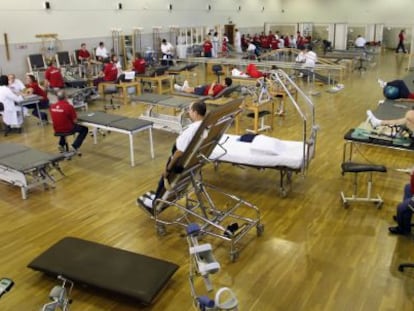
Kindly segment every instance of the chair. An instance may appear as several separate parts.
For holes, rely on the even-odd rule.
[[[212,70],[217,77],[217,83],[220,83],[220,76],[224,75],[223,69],[221,65],[220,65],[217,64],[212,66]]]
[[[250,132],[256,133],[267,130],[273,128],[269,125],[267,125],[266,126],[265,121],[266,116],[271,114],[270,111],[264,110],[258,112],[258,119],[260,122],[260,127],[256,129],[256,128],[252,129],[254,130],[248,129],[245,131]],[[247,114],[247,117],[255,119],[255,113],[253,112]]]
[[[114,110],[121,107],[120,106],[119,104],[114,104],[113,100],[116,96],[114,95],[118,95],[118,89],[116,85],[116,82],[101,82],[98,86],[99,93],[105,101],[107,95],[110,95],[110,103],[106,103],[104,106],[104,110],[112,109]]]
[[[60,132],[56,132],[55,131],[54,136],[61,138],[59,139],[64,141],[63,147],[60,143],[59,145],[59,149],[61,153],[68,152],[69,152],[69,145],[67,141],[67,137],[76,134],[72,131],[70,132],[64,132],[66,133]]]
[[[371,193],[373,181],[372,176],[373,172],[387,173],[386,167],[382,165],[367,164],[363,164],[351,162],[345,162],[341,164],[342,172],[342,176],[346,173],[354,173],[354,191],[351,197],[346,197],[344,193],[345,192],[341,192],[341,196],[344,207],[347,208],[350,202],[356,202],[375,203],[379,209],[382,206],[383,202],[382,198],[378,195],[377,197],[372,197]],[[358,173],[369,173],[367,189],[367,193],[366,197],[358,197]]]

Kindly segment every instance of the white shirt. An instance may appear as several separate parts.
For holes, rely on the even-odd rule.
[[[254,45],[254,44],[250,42],[248,45],[247,50],[248,51],[252,51],[253,53],[256,49],[256,45]]]
[[[305,53],[301,51],[297,56],[295,60],[296,62],[300,63],[304,63],[306,61],[305,54]]]
[[[355,46],[358,47],[365,47],[366,43],[366,40],[362,37],[358,37],[355,41]]]
[[[200,121],[196,121],[192,123],[187,127],[184,130],[177,138],[176,141],[176,149],[182,152],[185,152],[188,146],[193,138],[199,127],[202,122],[201,119]]]
[[[285,46],[284,45],[284,41],[281,37],[278,41],[279,41],[278,47],[280,48],[284,48]]]
[[[15,93],[19,93],[23,91],[25,89],[25,85],[22,82],[22,81],[16,78],[15,78],[13,83],[11,84],[9,84],[9,88]]]
[[[19,126],[23,123],[23,119],[21,113],[21,108],[15,105],[15,103],[22,101],[23,97],[14,93],[8,86],[0,86],[0,102],[3,103],[4,109],[3,115],[3,119],[4,123],[11,126],[12,125]]]
[[[108,58],[109,56],[109,54],[106,48],[107,47],[102,47],[98,46],[95,53],[96,57]]]
[[[234,77],[250,77],[247,74],[241,71],[236,68],[233,68],[231,72],[231,75]]]
[[[309,51],[304,55],[305,59],[305,66],[308,67],[315,67],[317,60],[317,55],[316,53],[312,51]]]
[[[170,42],[166,42],[166,44],[161,43],[161,52],[164,54],[169,55],[173,55],[174,48]]]

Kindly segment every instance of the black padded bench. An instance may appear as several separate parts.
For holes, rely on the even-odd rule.
[[[94,242],[72,237],[66,237],[49,248],[28,264],[29,268],[40,271],[52,276],[56,276],[60,275],[77,283],[112,292],[137,300],[144,304],[151,304],[159,292],[164,288],[179,266],[170,262],[108,246]]]
[[[344,207],[348,207],[350,202],[371,202],[376,204],[379,209],[383,203],[382,199],[378,194],[376,198],[371,197],[372,183],[372,176],[373,172],[386,173],[387,171],[386,167],[382,165],[368,164],[364,164],[352,162],[345,162],[341,164],[342,174],[343,176],[347,173],[354,173],[354,191],[351,197],[346,197],[344,193],[345,192],[341,192],[341,196]],[[367,189],[367,193],[366,197],[358,197],[358,174],[362,173],[369,173]]]

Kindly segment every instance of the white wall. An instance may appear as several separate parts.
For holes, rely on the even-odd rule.
[[[381,24],[406,28],[413,23],[414,1],[410,0],[247,0],[49,0],[52,9],[46,11],[43,7],[44,0],[0,0],[0,71],[7,72],[13,71],[17,73],[26,71],[25,57],[29,54],[40,52],[40,40],[35,38],[35,34],[57,33],[65,50],[72,50],[84,40],[90,48],[102,40],[110,44],[111,28],[120,28],[128,35],[136,25],[144,28],[143,32],[150,39],[153,26],[162,26],[162,32],[168,32],[168,26],[210,26],[227,24],[231,21],[244,32],[263,28],[265,22],[276,23],[290,23],[311,22],[318,23]],[[11,59],[6,61],[3,34],[7,34]],[[117,5],[121,1],[123,9],[117,11]],[[168,6],[171,2],[173,10],[169,13]],[[208,3],[212,8],[211,12],[206,11]],[[236,10],[241,5],[241,11]]]
[[[9,1],[1,0],[0,7],[1,33],[8,33],[9,43],[31,42],[36,41],[35,34],[46,33],[58,33],[61,40],[79,38],[100,37],[110,35],[110,28],[120,28],[128,32],[135,26],[144,27],[144,32],[151,32],[153,26],[162,26],[167,30],[169,25],[188,26],[225,24],[230,21],[244,27],[263,25],[264,21],[274,15],[279,0],[248,1],[220,0],[76,0],[50,0],[51,9],[46,11],[43,7],[43,0],[15,0]],[[118,2],[122,2],[123,10],[116,10]],[[173,4],[173,9],[170,13],[167,8],[169,3]],[[212,9],[209,13],[207,10],[207,4],[211,5]],[[238,6],[242,7],[241,12],[237,11]],[[266,5],[265,11],[260,10]]]
[[[134,26],[144,27],[144,32],[150,33],[153,26],[162,26],[166,28],[170,25],[189,26],[225,24],[230,21],[242,28],[263,26],[264,22],[335,22],[358,23],[412,24],[412,12],[414,12],[414,0],[408,0],[258,0],[49,0],[52,9],[46,11],[43,7],[44,0],[1,0],[0,7],[1,33],[8,33],[9,43],[36,42],[35,34],[44,33],[58,33],[61,40],[109,36],[111,28],[121,28],[126,31],[130,31]],[[119,11],[115,8],[120,1],[124,8]],[[174,6],[172,12],[168,12],[167,8],[170,3]],[[213,7],[210,13],[206,8],[209,3]],[[236,11],[238,6],[242,7],[241,12]]]

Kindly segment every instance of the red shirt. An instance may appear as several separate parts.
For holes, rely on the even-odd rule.
[[[88,59],[90,58],[90,53],[86,50],[81,49],[81,50],[78,51],[78,58],[79,60]]]
[[[141,74],[145,73],[146,67],[146,63],[144,59],[142,58],[138,59],[135,59],[133,62],[133,67],[135,72],[139,74]]]
[[[61,70],[53,66],[49,66],[45,72],[45,79],[48,80],[49,84],[50,87],[55,88],[63,88],[64,86],[64,80],[60,71]]]
[[[43,100],[48,100],[47,95],[47,93],[41,88],[37,82],[33,82],[26,85],[27,88],[31,88],[33,90],[33,94],[37,95],[43,98]]]
[[[58,133],[65,133],[70,132],[73,130],[77,117],[76,111],[72,105],[65,100],[61,100],[49,106],[50,113],[53,123],[54,131]]]
[[[215,86],[214,84],[213,91],[213,96],[215,96],[219,93],[225,88],[224,86],[220,84],[216,84]],[[211,87],[211,85],[209,85],[209,86],[205,88],[204,93],[203,95],[206,96],[210,95],[208,94]]]
[[[205,41],[203,45],[204,54],[205,53],[211,53],[213,45],[212,44],[210,41]]]
[[[114,81],[117,79],[118,75],[118,70],[115,64],[111,63],[107,63],[109,64],[105,64],[103,72],[104,72],[104,81]]]

